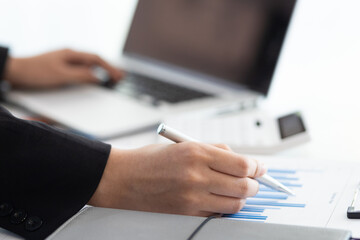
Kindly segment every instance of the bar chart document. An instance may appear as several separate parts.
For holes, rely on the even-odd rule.
[[[347,208],[351,203],[355,189],[360,181],[359,166],[353,163],[339,162],[323,162],[299,159],[289,159],[262,157],[255,157],[266,163],[269,168],[268,174],[275,178],[294,191],[296,195],[292,196],[271,189],[265,186],[260,185],[258,194],[252,198],[248,198],[245,206],[240,212],[231,215],[229,214],[223,215],[224,218],[236,219],[246,221],[258,221],[270,223],[291,224],[298,225],[347,229],[352,231],[354,237],[360,237],[360,220],[356,219],[351,220],[346,218]]]

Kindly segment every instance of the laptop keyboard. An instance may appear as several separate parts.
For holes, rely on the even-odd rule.
[[[147,95],[152,100],[152,104],[157,105],[162,102],[175,103],[196,99],[209,97],[213,96],[213,95],[195,90],[185,87],[165,82],[141,75],[135,74],[129,75],[119,83],[112,87],[115,89],[115,90],[123,94],[137,98],[141,98]]]

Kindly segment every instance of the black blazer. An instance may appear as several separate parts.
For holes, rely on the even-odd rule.
[[[48,126],[38,122],[21,120],[16,118],[0,106],[0,227],[20,235],[28,239],[44,239],[82,208],[89,200],[95,191],[102,176],[110,151],[110,146],[96,141],[92,141]]]
[[[3,85],[2,78],[5,68],[8,53],[8,49],[0,46],[0,100],[4,99],[3,98],[3,93],[6,90]]]

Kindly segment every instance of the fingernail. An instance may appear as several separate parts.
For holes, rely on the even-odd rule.
[[[260,176],[264,175],[267,171],[268,170],[267,166],[263,163],[260,163],[260,167],[259,174]]]

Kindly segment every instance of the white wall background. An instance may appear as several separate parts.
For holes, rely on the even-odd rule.
[[[299,0],[296,12],[277,72],[270,93],[268,102],[271,106],[298,108],[304,111],[313,135],[313,143],[286,154],[291,154],[336,159],[343,158],[360,160],[360,143],[359,139],[360,129],[360,16],[360,0]],[[118,60],[135,5],[137,0],[0,0],[1,11],[0,20],[0,44],[11,46],[13,56],[21,56],[30,55],[58,48],[68,47],[97,53],[109,60],[114,61]]]
[[[11,47],[13,55],[18,56],[30,55],[49,50],[66,47],[95,52],[109,59],[114,60],[119,56],[121,46],[127,31],[136,3],[137,2],[133,0],[32,0],[0,0],[0,4],[2,12],[0,16],[0,44],[5,44]]]

